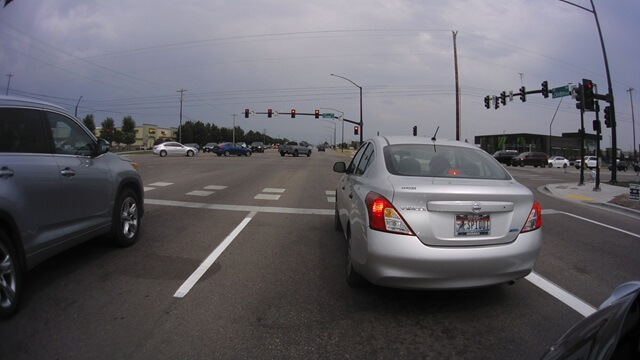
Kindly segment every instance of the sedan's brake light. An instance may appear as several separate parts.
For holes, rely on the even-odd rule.
[[[370,228],[376,230],[387,232],[409,235],[415,235],[402,217],[388,200],[381,195],[374,192],[369,192],[366,197],[365,201],[369,215]]]
[[[540,204],[535,200],[532,208],[528,217],[521,231],[521,233],[532,231],[540,228],[542,223],[542,217]]]

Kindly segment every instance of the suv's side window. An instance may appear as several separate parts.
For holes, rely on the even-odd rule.
[[[6,108],[0,110],[0,152],[17,153],[50,153],[49,144],[47,140],[46,134],[41,111],[30,109],[16,109]]]
[[[69,118],[60,114],[49,112],[48,111],[47,116],[55,145],[55,149],[58,154],[76,155],[91,156],[94,150],[94,143],[92,139],[76,122]]]

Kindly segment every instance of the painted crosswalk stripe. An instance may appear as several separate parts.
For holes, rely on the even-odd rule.
[[[204,189],[211,190],[223,190],[227,188],[227,186],[213,185],[208,185],[210,186],[205,186]]]
[[[157,183],[149,184],[151,186],[158,186],[162,187],[166,186],[173,185],[173,183],[161,182],[155,182]]]
[[[285,189],[277,188],[266,188],[262,190],[262,192],[271,193],[284,193],[285,191]]]
[[[149,191],[155,189],[155,187],[145,187],[143,188],[144,192]]]
[[[214,193],[213,191],[193,190],[185,195],[200,196],[208,196]]]
[[[279,199],[281,196],[282,195],[264,194],[259,194],[255,196],[254,199],[261,200],[279,200]]]

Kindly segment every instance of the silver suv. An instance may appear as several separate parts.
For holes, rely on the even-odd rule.
[[[110,152],[109,142],[98,139],[79,121],[60,107],[35,100],[12,97],[0,96],[0,317],[7,317],[16,312],[23,290],[23,273],[44,260],[70,247],[100,235],[110,234],[117,245],[129,246],[136,242],[139,234],[143,210],[143,185],[136,163]]]

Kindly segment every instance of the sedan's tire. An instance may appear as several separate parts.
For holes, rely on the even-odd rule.
[[[553,168],[553,164],[551,163],[549,163],[548,166],[549,168]]]
[[[565,162],[563,165],[563,169],[566,169],[568,166]]]
[[[187,156],[190,157],[194,156],[194,152],[190,150],[187,152]]]
[[[230,153],[229,151],[225,151],[224,154],[225,157],[227,157],[231,154]]]
[[[223,155],[219,153],[217,154],[216,155],[220,157],[221,156]]]
[[[7,318],[15,314],[18,308],[22,292],[23,285],[22,270],[15,251],[8,235],[0,228],[0,318]]]
[[[253,152],[249,151],[248,152],[244,154],[248,157],[252,155],[252,153]]]
[[[339,212],[338,213],[337,201],[335,207],[334,222],[334,226],[335,230],[340,231],[344,230],[340,221]]]
[[[159,157],[164,157],[168,154],[167,153],[165,150],[161,150],[163,151],[160,151],[159,155],[161,156]]]
[[[359,274],[355,270],[353,267],[351,255],[351,236],[349,235],[347,247],[346,270],[346,280],[348,285],[352,287],[361,287],[366,284],[366,280]]]
[[[116,244],[122,247],[127,247],[132,245],[137,241],[139,234],[141,222],[138,209],[139,203],[139,197],[134,191],[128,188],[123,189],[118,198],[114,210],[112,225],[112,229],[113,239]]]
[[[280,154],[283,158],[285,155],[285,153],[284,152],[280,152]]]

